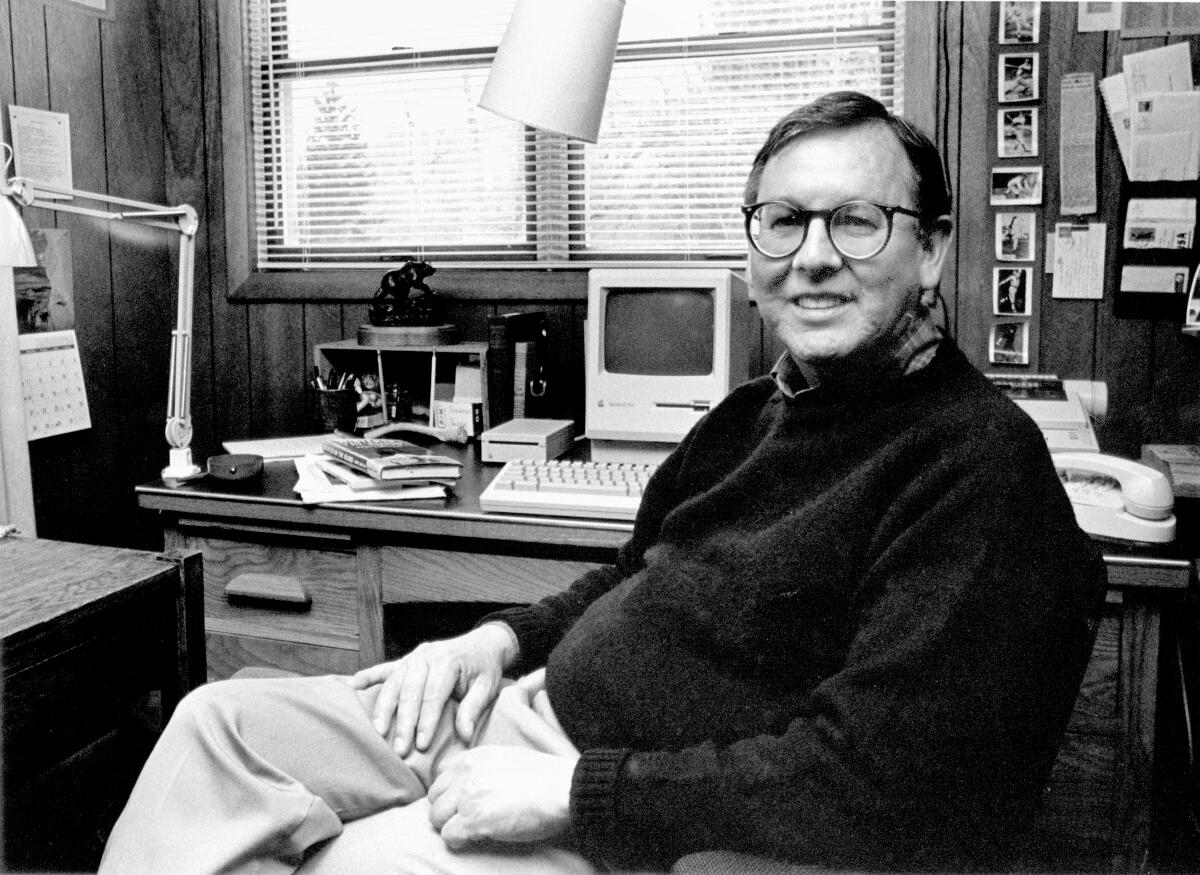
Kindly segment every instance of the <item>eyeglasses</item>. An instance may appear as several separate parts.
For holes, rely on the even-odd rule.
[[[793,256],[804,244],[812,217],[823,218],[832,245],[843,257],[854,260],[868,259],[882,251],[890,240],[895,212],[921,219],[921,213],[898,206],[888,206],[866,201],[853,201],[829,210],[806,210],[789,203],[772,201],[742,206],[747,237],[758,252],[770,258],[781,258]]]

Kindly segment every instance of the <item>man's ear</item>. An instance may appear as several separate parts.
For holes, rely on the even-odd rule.
[[[948,214],[939,217],[923,230],[921,237],[921,245],[922,251],[920,269],[921,287],[928,290],[936,289],[940,282],[943,269],[953,236],[953,219]]]

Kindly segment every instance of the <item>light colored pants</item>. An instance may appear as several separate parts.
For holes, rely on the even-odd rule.
[[[182,873],[363,873],[595,873],[586,859],[570,850],[547,844],[490,844],[452,852],[431,825],[425,794],[443,758],[464,748],[453,729],[454,704],[448,705],[429,750],[400,759],[367,716],[379,688],[359,692],[330,676],[311,678],[232,680],[205,685],[183,699],[152,752],[108,841],[100,868],[102,875]],[[481,723],[472,744],[507,744],[563,755],[575,751],[550,712],[539,672],[505,688]]]

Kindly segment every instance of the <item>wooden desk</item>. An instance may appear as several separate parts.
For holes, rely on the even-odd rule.
[[[383,603],[464,601],[525,602],[556,592],[590,566],[611,561],[633,526],[628,523],[483,514],[476,497],[500,466],[481,464],[477,452],[469,449],[456,495],[447,501],[302,507],[291,495],[295,474],[291,463],[268,463],[261,488],[234,493],[203,481],[175,490],[156,482],[138,489],[140,506],[160,512],[168,548],[202,549],[205,559],[205,607],[210,675],[224,677],[246,665],[272,665],[303,673],[348,672],[383,659]],[[1122,870],[1141,866],[1149,840],[1160,617],[1189,586],[1190,563],[1115,547],[1107,553],[1111,589],[1091,663],[1046,800],[1047,808],[1036,854],[1057,869]],[[230,605],[223,587],[246,572],[283,575],[303,585],[313,600],[310,611],[299,613],[281,607]]]
[[[0,539],[0,643],[3,666],[3,705],[4,859],[10,866],[56,869],[53,846],[71,832],[95,827],[81,823],[73,778],[88,748],[128,723],[139,697],[152,690],[160,691],[164,718],[184,694],[204,681],[201,554],[166,557],[144,552],[53,541],[12,537]]]

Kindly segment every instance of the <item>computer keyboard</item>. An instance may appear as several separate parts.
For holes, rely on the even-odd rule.
[[[533,460],[507,461],[480,496],[480,506],[484,511],[522,514],[565,516],[626,520],[635,519],[644,487],[658,466],[650,463],[629,463],[568,460],[539,461]]]

